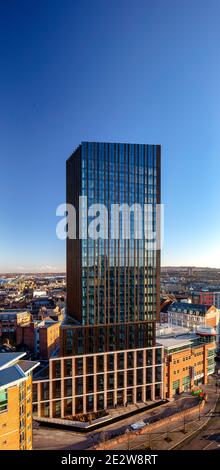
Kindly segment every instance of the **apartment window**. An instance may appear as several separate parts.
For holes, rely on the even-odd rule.
[[[111,371],[109,370],[114,370],[114,355],[110,354],[109,356],[108,354],[108,370]]]
[[[20,407],[20,416],[22,416],[24,412],[24,407],[23,403]]]
[[[104,389],[104,375],[102,374],[98,375],[97,376],[97,390],[99,391],[103,391]]]
[[[138,351],[137,354],[137,365],[138,367],[142,367],[143,365],[143,351]]]
[[[72,359],[68,359],[66,360],[65,361],[65,376],[67,377],[71,377],[72,375]]]
[[[138,385],[142,385],[143,383],[143,369],[138,369],[137,372],[137,383]]]
[[[65,396],[70,397],[68,396],[72,396],[72,379],[66,379],[64,383],[65,383],[65,390],[64,392]]]
[[[97,371],[100,372],[104,371],[104,356],[97,356]]]
[[[80,359],[76,359],[76,375],[83,375],[83,358],[78,358]]]
[[[21,429],[24,428],[24,424],[25,424],[24,418],[23,417],[20,421],[20,427]]]
[[[128,386],[132,386],[133,384],[133,371],[128,371],[127,374],[127,384]]]
[[[23,430],[22,433],[20,435],[20,444],[22,444],[24,440],[24,436],[25,437]]]
[[[162,378],[162,371],[161,366],[159,366],[155,368],[155,378],[156,382],[160,382]]]
[[[174,391],[177,391],[180,385],[180,380],[177,380],[173,382],[172,387]]]
[[[133,368],[134,366],[134,359],[133,352],[128,352],[127,357],[127,367],[129,368]]]
[[[0,413],[7,410],[8,399],[7,390],[5,389],[6,390],[1,390],[0,393]]]
[[[124,353],[119,353],[117,357],[118,361],[118,369],[124,369]]]
[[[19,387],[20,397],[20,401],[23,401],[24,399],[24,386],[22,383]]]
[[[61,376],[61,366],[60,361],[56,361],[55,364],[55,378],[60,378]]]
[[[86,360],[86,370],[87,374],[92,374],[93,372],[93,357],[87,357]]]
[[[76,384],[75,382],[76,388],[76,395],[82,395],[83,393],[83,378],[81,377],[77,378],[76,379]]]
[[[156,364],[160,364],[162,359],[162,353],[161,349],[156,349],[155,356],[155,358]]]

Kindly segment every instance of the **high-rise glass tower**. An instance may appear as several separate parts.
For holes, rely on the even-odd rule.
[[[76,213],[76,231],[68,225],[67,252],[67,299],[66,318],[61,327],[61,356],[50,360],[48,381],[38,383],[36,409],[39,416],[54,418],[74,416],[80,413],[89,413],[118,406],[158,399],[163,397],[163,352],[161,347],[155,343],[155,328],[159,307],[160,250],[154,249],[149,243],[142,225],[137,238],[137,227],[131,210],[130,218],[120,222],[121,212],[118,218],[112,218],[112,206],[117,203],[120,208],[124,204],[131,208],[134,204],[149,205],[152,209],[147,226],[151,224],[155,233],[157,226],[156,204],[160,204],[160,145],[153,145],[83,142],[74,152],[67,161],[67,204],[74,206]],[[108,213],[104,220],[104,237],[100,223],[95,229],[101,236],[90,236],[91,222],[101,215],[101,203]],[[118,237],[112,229],[115,220],[118,220]],[[96,208],[99,214],[90,210],[96,204],[100,204]],[[128,231],[123,232],[124,225],[129,227]]]
[[[63,330],[64,352],[78,354],[111,351],[127,348],[137,348],[155,345],[155,323],[158,311],[159,301],[160,250],[149,250],[147,240],[143,237],[135,238],[131,213],[130,226],[130,236],[124,239],[120,229],[118,239],[111,239],[111,204],[128,204],[131,208],[132,204],[152,205],[153,226],[156,226],[156,204],[160,204],[160,145],[127,144],[83,142],[67,161],[67,204],[73,204],[77,211],[77,228],[76,239],[67,239],[67,314],[70,320],[84,328],[68,330],[68,325]],[[86,224],[82,217],[79,223],[79,196],[87,197],[87,208],[83,214],[89,224],[90,220],[87,212],[92,204],[104,204],[108,210],[107,228],[105,238],[90,239],[84,228],[84,239],[79,239],[80,224]]]

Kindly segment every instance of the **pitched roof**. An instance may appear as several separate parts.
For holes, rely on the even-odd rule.
[[[22,370],[25,373],[29,372],[35,368],[39,365],[39,362],[35,361],[21,360],[19,360],[17,364]]]
[[[39,362],[33,361],[26,361],[20,359],[27,353],[23,352],[24,353],[4,353],[0,354],[0,361],[1,365],[0,372],[0,389],[8,386],[12,386],[22,380],[26,379],[28,373],[35,369],[39,364]]]
[[[17,361],[27,354],[24,352],[11,352],[9,353],[0,353],[0,371],[5,368],[10,366],[12,363]]]
[[[212,307],[211,305],[197,304],[188,303],[184,302],[174,302],[168,307],[168,311],[170,312],[173,311],[180,310],[181,312],[187,310],[187,313],[197,312],[202,315],[205,315],[208,310]]]
[[[13,366],[5,368],[6,369],[1,370],[0,375],[0,388],[4,387],[2,386],[7,386],[20,380],[24,378],[25,376],[25,374],[21,371],[20,367],[19,369],[16,365],[13,365]]]

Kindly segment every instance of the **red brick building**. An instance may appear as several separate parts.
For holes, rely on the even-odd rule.
[[[51,320],[45,320],[43,321],[38,321],[32,322],[27,325],[18,325],[16,332],[16,338],[18,346],[26,346],[30,352],[37,354],[42,359],[48,359],[55,355],[59,352],[60,340],[60,322],[56,322]]]
[[[208,376],[214,373],[215,367],[215,359],[214,361],[216,347],[215,338],[215,330],[212,328],[201,328],[197,334],[185,335],[167,338],[159,338],[158,341],[164,348],[164,397],[171,399],[176,395],[188,390],[192,389],[194,385],[205,384],[208,382]]]
[[[214,293],[210,291],[200,291],[200,304],[206,305],[210,305],[209,306],[214,304]]]
[[[6,310],[0,311],[0,338],[3,337],[1,338],[15,339],[16,337],[16,330],[18,325],[22,325],[27,324],[31,321],[32,318],[30,313],[28,311],[20,310],[13,310],[10,309]]]

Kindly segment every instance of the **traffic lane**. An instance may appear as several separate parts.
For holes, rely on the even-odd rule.
[[[192,436],[188,442],[188,440],[181,446],[181,450],[202,450],[207,447],[211,449],[211,442],[212,442],[214,446],[220,444],[220,422],[219,418],[210,418],[209,422],[207,424],[204,429],[202,429],[200,433],[195,436]]]
[[[133,450],[138,449],[143,449],[150,444],[154,449],[154,444],[159,440],[160,442],[167,437],[172,439],[170,445],[174,442],[176,437],[176,432],[178,434],[184,430],[184,419],[182,419],[177,421],[166,424],[162,423],[156,430],[145,434],[136,436],[132,435],[129,440],[129,435],[128,440],[115,446],[115,450],[123,450],[128,447]],[[185,426],[189,425],[195,429],[198,421],[196,420],[185,420]],[[180,441],[180,436],[179,439]]]

